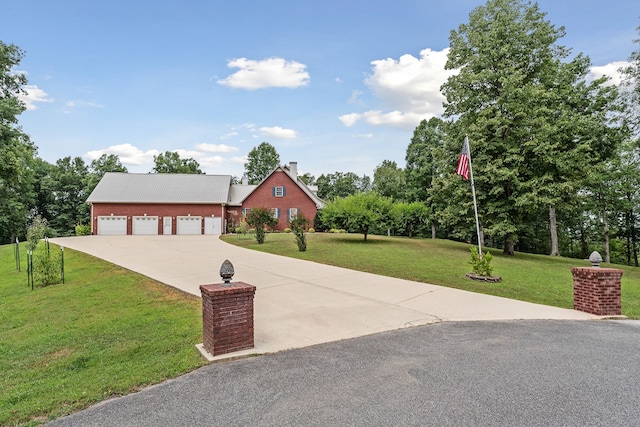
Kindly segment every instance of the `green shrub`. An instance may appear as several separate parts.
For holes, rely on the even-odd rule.
[[[309,224],[309,220],[301,214],[298,214],[294,219],[290,221],[290,225],[296,237],[296,241],[299,251],[302,252],[306,251],[307,247],[305,231]]]
[[[271,209],[258,207],[250,210],[246,218],[246,223],[250,226],[255,228],[256,241],[260,244],[264,243],[265,239],[265,234],[269,227],[274,227],[278,221],[273,215]]]
[[[308,231],[308,233],[314,233],[315,231],[315,229],[313,228],[309,228]]]
[[[339,229],[333,228],[329,230],[329,233],[345,233],[348,232],[344,229]]]
[[[41,286],[47,286],[60,283],[61,279],[61,255],[58,250],[53,250],[49,251],[43,247],[34,255],[33,266],[34,284]]]
[[[90,235],[91,233],[91,226],[89,225],[76,224],[75,226],[75,230],[76,236],[83,236]]]
[[[479,276],[484,276],[489,277],[492,275],[493,267],[491,266],[491,262],[493,257],[488,251],[483,257],[479,256],[479,252],[477,247],[473,246],[470,250],[471,250],[471,259],[470,263],[472,267],[472,272]]]

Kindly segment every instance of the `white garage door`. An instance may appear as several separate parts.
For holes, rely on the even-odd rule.
[[[98,235],[127,235],[127,216],[98,216]]]
[[[133,216],[132,219],[132,233],[135,235],[158,235],[158,216]]]
[[[202,234],[201,228],[202,220],[202,216],[177,216],[177,234],[182,235],[198,235]]]
[[[216,235],[221,234],[222,230],[222,217],[204,217],[204,224],[205,228],[204,230],[204,234],[209,235]]]

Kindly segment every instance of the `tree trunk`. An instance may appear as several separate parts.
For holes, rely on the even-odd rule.
[[[515,254],[514,247],[515,244],[514,239],[513,233],[509,233],[505,236],[504,243],[504,247],[503,254],[506,255],[512,256]]]
[[[551,251],[550,256],[560,256],[558,244],[557,223],[555,207],[553,206],[549,206],[550,233],[551,241]]]
[[[632,210],[631,217],[632,221],[631,222],[631,240],[633,255],[634,263],[635,267],[639,267],[638,253],[637,236],[635,224],[636,223],[635,218],[635,216]]]
[[[436,239],[436,228],[435,221],[432,221],[431,224],[431,231],[432,239]]]
[[[610,243],[609,229],[606,209],[603,205],[602,216],[603,222],[604,244],[604,249],[605,255],[604,260],[606,263],[610,263]]]
[[[631,255],[632,251],[631,244],[630,219],[630,214],[627,210],[627,212],[625,212],[625,222],[626,228],[625,232],[626,242],[626,257],[627,265],[631,267]]]

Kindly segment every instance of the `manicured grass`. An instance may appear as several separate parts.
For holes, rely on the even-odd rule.
[[[307,235],[308,245],[307,252],[298,252],[293,234],[268,234],[265,243],[260,245],[250,236],[227,235],[222,238],[227,242],[248,248],[352,269],[504,297],[565,308],[573,308],[573,289],[571,267],[590,266],[587,261],[567,258],[519,253],[512,257],[503,256],[500,250],[489,250],[493,256],[494,275],[502,276],[502,282],[495,284],[473,281],[464,276],[470,269],[470,245],[444,240],[399,238],[368,235],[368,242],[363,242],[363,236],[358,234],[343,234],[311,233]],[[624,270],[622,281],[622,314],[635,319],[640,319],[640,269],[616,265],[602,265]]]
[[[133,392],[152,384],[184,374],[204,364],[194,345],[202,341],[201,302],[199,298],[188,295],[140,275],[72,250],[65,250],[65,283],[32,290],[27,285],[27,279],[24,246],[22,250],[22,273],[16,272],[13,245],[0,246],[0,425],[35,425],[75,411],[107,398]]]

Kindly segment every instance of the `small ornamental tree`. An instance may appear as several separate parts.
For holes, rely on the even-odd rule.
[[[35,250],[40,240],[44,238],[46,233],[48,224],[46,219],[41,218],[38,214],[33,220],[32,224],[28,227],[27,234],[27,250],[31,251]]]
[[[390,199],[380,196],[373,192],[367,192],[365,193],[360,193],[343,198],[337,199],[327,204],[322,210],[322,219],[324,223],[329,224],[334,228],[346,229],[350,232],[356,232],[364,235],[365,242],[370,231],[374,227],[384,227],[390,222],[392,203]]]
[[[303,252],[306,251],[307,246],[306,241],[306,237],[305,232],[309,224],[309,220],[303,215],[300,212],[295,218],[291,220],[289,224],[291,229],[295,235],[297,244],[299,251]]]
[[[258,207],[259,208],[251,208],[248,213],[246,219],[247,224],[255,229],[257,243],[261,244],[265,242],[265,227],[274,227],[278,221],[274,216],[270,209]]]

